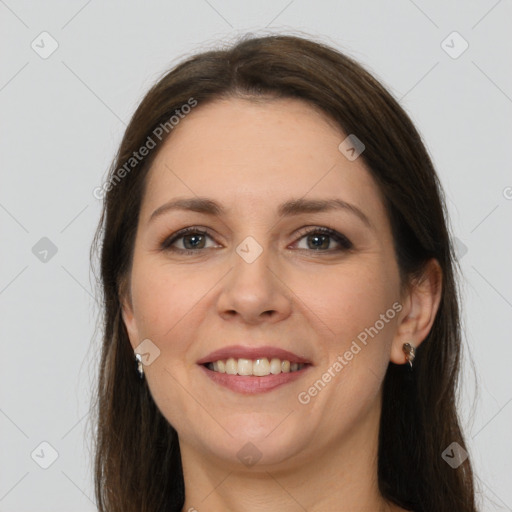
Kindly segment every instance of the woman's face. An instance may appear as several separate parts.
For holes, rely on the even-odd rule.
[[[197,107],[175,129],[161,149],[149,173],[136,236],[130,286],[131,304],[127,302],[122,312],[133,349],[147,353],[144,371],[151,393],[161,412],[178,432],[182,450],[193,450],[212,460],[243,464],[286,464],[314,459],[321,453],[361,436],[377,433],[381,384],[391,357],[402,309],[399,277],[390,226],[378,188],[364,164],[344,141],[348,137],[306,103],[291,99],[254,102],[232,98]],[[208,200],[196,209],[164,207],[175,200],[192,201]],[[329,207],[320,207],[324,201],[338,201]],[[185,228],[194,228],[188,233],[176,234]]]

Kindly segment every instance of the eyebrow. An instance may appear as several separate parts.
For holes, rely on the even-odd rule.
[[[368,217],[358,208],[354,205],[337,198],[329,199],[307,199],[301,198],[287,201],[281,204],[278,208],[277,212],[279,216],[289,217],[306,213],[313,213],[337,210],[343,210],[353,214],[363,221],[368,227],[373,229],[373,226]],[[196,197],[194,198],[180,198],[169,201],[158,208],[151,214],[148,223],[160,216],[170,211],[179,210],[193,211],[214,216],[222,216],[228,212],[221,205],[212,199],[205,197]]]

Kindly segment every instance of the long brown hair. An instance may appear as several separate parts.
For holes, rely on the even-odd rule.
[[[456,396],[460,363],[461,333],[454,250],[447,225],[447,213],[441,186],[421,137],[400,105],[370,73],[352,59],[325,44],[297,36],[271,35],[242,38],[228,48],[199,53],[178,64],[152,87],[137,108],[127,128],[109,174],[100,222],[91,248],[91,258],[100,249],[100,282],[103,301],[103,336],[100,369],[95,408],[97,427],[95,453],[95,491],[99,512],[153,512],[182,510],[185,491],[177,433],[156,407],[145,380],[141,384],[136,373],[133,352],[121,314],[120,296],[124,293],[130,270],[138,218],[148,171],[163,142],[173,133],[168,120],[192,99],[200,106],[220,98],[238,97],[299,98],[320,109],[347,134],[354,134],[366,145],[362,157],[383,194],[393,232],[396,256],[403,280],[419,275],[430,257],[438,260],[443,272],[442,299],[431,332],[418,349],[412,374],[408,380],[405,366],[390,363],[383,384],[383,397],[378,458],[379,487],[383,496],[402,507],[417,512],[476,512],[473,477],[469,458],[453,469],[440,455],[453,441],[466,448],[456,409]],[[148,144],[148,136],[159,145],[136,164],[130,160],[141,147]],[[168,126],[164,132],[157,127]]]

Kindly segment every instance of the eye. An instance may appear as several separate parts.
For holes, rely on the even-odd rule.
[[[175,252],[188,253],[197,253],[199,248],[203,250],[205,237],[211,238],[207,231],[194,227],[190,227],[181,230],[167,238],[160,244],[161,250],[170,250]],[[172,247],[178,240],[183,240],[184,248]],[[188,244],[191,247],[187,247]]]
[[[349,250],[353,248],[352,242],[344,235],[332,229],[323,227],[312,227],[301,231],[299,241],[304,238],[309,238],[312,242],[311,246],[298,248],[302,250],[311,250],[317,252],[336,252]],[[165,239],[160,243],[161,250],[170,251],[186,254],[197,254],[202,249],[209,248],[204,245],[206,238],[212,238],[207,231],[196,227],[188,227],[177,232]],[[331,242],[330,238],[338,244],[338,249],[334,249],[330,248]],[[179,241],[181,241],[183,248],[173,246]]]
[[[332,229],[323,227],[317,227],[313,228],[309,228],[300,232],[300,239],[305,238],[307,246],[306,248],[299,248],[307,250],[310,249],[319,252],[331,252],[349,250],[353,248],[352,242],[344,235]],[[340,247],[337,249],[332,249],[325,251],[321,249],[328,249],[331,244],[329,239],[332,239],[336,241]],[[313,244],[308,244],[309,239]]]

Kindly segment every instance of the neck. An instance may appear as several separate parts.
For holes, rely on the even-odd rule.
[[[206,510],[213,512],[269,512],[277,510],[281,512],[296,512],[300,511],[317,512],[328,510],[343,512],[369,511],[384,512],[399,510],[385,501],[378,490],[377,465],[378,435],[380,403],[369,411],[366,417],[350,432],[344,433],[343,438],[335,438],[331,445],[321,445],[321,449],[302,457],[300,461],[289,459],[277,465],[255,465],[248,468],[242,465],[199,452],[190,445],[180,440],[186,496],[182,512],[190,512]]]

